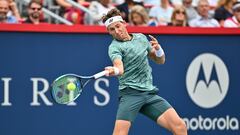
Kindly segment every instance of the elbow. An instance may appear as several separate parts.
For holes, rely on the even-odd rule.
[[[165,64],[165,59],[163,60],[159,60],[155,63],[160,64]]]

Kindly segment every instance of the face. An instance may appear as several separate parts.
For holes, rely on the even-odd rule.
[[[7,18],[7,14],[9,10],[9,5],[7,1],[0,1],[0,21],[5,20]]]
[[[125,23],[118,21],[119,22],[115,22],[109,25],[107,29],[110,35],[114,36],[112,37],[118,40],[123,41],[127,39],[129,35],[128,34]]]
[[[144,24],[144,22],[142,16],[137,13],[132,13],[132,21],[134,25],[140,25]]]
[[[184,0],[183,3],[184,6],[186,7],[190,7],[192,3],[192,0]]]
[[[199,14],[204,17],[208,17],[209,12],[208,14],[210,8],[209,3],[206,1],[201,1],[200,3],[199,1],[198,10]]]
[[[234,15],[238,21],[239,23],[240,21],[240,8],[239,8],[234,11]]]
[[[166,0],[161,0],[161,3],[168,3],[170,1]]]
[[[35,19],[39,18],[41,13],[41,6],[35,3],[32,3],[28,10],[28,12],[29,16],[30,16]]]
[[[181,21],[185,20],[186,16],[186,12],[182,10],[178,10],[174,13],[177,13],[175,15],[175,19],[179,21]]]

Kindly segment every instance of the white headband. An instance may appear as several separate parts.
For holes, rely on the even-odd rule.
[[[234,4],[232,8],[234,10],[238,9],[240,6],[240,2],[239,2],[235,4]]]
[[[123,21],[122,17],[120,16],[116,16],[112,17],[106,20],[106,22],[104,23],[107,28],[110,24],[111,24],[118,21]]]

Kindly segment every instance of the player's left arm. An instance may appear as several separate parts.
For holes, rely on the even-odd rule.
[[[155,63],[160,64],[164,64],[165,62],[165,55],[163,50],[161,46],[158,42],[156,38],[150,35],[149,36],[151,39],[150,43],[152,47],[152,48],[148,55],[150,59],[152,59]]]

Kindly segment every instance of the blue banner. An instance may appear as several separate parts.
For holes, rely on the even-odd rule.
[[[69,134],[92,135],[112,135],[118,103],[118,82],[116,78],[112,77],[104,77],[89,83],[84,90],[82,95],[73,103],[67,106],[55,104],[51,97],[49,89],[52,81],[57,77],[63,74],[69,73],[73,73],[81,75],[91,75],[103,70],[105,66],[112,65],[108,55],[108,45],[112,42],[112,37],[106,34],[60,33],[41,33],[19,32],[0,32],[1,41],[0,46],[0,82],[0,135],[7,135],[25,134],[32,135],[55,134],[64,135]],[[166,57],[166,63],[163,65],[158,65],[150,61],[153,71],[154,83],[159,89],[159,95],[168,100],[187,124],[189,135],[233,135],[240,134],[239,126],[240,118],[239,86],[240,78],[239,74],[240,64],[239,60],[240,54],[239,36],[231,36],[223,35],[219,36],[197,35],[192,36],[180,35],[154,35],[159,41],[165,51]],[[160,127],[154,122],[140,114],[130,129],[130,135],[157,135],[161,134],[166,135],[171,134],[167,130]]]

